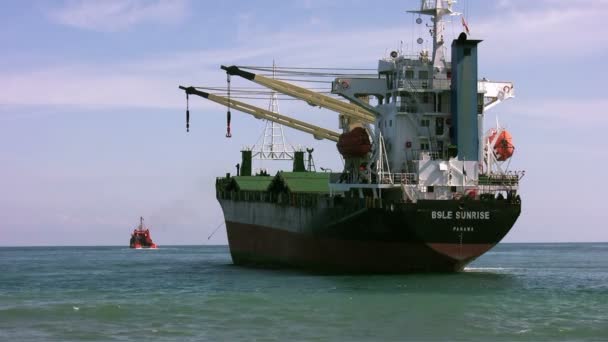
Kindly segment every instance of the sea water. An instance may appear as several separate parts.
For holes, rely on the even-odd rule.
[[[211,341],[268,340],[291,341],[399,341],[410,340],[545,341],[608,340],[608,244],[589,243],[585,244],[500,244],[458,274],[378,275],[321,275],[289,270],[262,270],[232,266],[227,246],[188,246],[162,247],[157,250],[134,250],[122,247],[60,247],[0,248],[0,341]]]

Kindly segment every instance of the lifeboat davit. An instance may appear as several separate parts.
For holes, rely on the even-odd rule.
[[[496,157],[498,161],[504,161],[508,159],[513,155],[515,147],[514,147],[511,134],[507,130],[503,130],[499,133],[495,130],[489,137],[489,142],[494,144],[494,150]]]
[[[337,147],[340,153],[346,158],[359,157],[363,157],[371,151],[371,144],[369,136],[364,128],[360,127],[356,127],[349,132],[340,135]]]

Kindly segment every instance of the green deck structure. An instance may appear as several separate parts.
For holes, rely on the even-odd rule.
[[[322,194],[329,193],[329,173],[307,172],[279,172],[272,181],[270,187],[276,189],[287,189],[289,192],[294,193]]]
[[[245,191],[266,191],[274,177],[268,176],[237,176],[230,178],[230,182],[228,186],[228,190]]]

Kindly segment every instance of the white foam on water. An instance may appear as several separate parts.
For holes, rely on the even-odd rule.
[[[464,270],[466,272],[483,272],[502,271],[506,271],[511,269],[512,268],[494,267],[465,267]]]

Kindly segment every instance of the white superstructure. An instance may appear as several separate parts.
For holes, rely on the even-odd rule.
[[[349,166],[348,161],[346,172],[353,175],[349,184],[336,182],[333,186],[334,191],[344,191],[359,186],[355,183],[380,183],[379,188],[402,186],[406,199],[414,201],[418,199],[449,199],[467,195],[473,198],[484,192],[515,191],[521,173],[508,173],[495,156],[496,139],[490,142],[482,132],[484,113],[501,102],[515,96],[513,82],[493,82],[483,79],[472,83],[467,78],[477,74],[476,40],[469,40],[464,33],[453,44],[452,50],[457,52],[459,62],[454,64],[447,60],[447,48],[445,44],[445,17],[461,15],[452,10],[453,0],[422,0],[420,9],[409,12],[430,17],[430,22],[426,24],[432,39],[432,51],[423,50],[414,56],[405,55],[400,51],[393,51],[378,63],[378,79],[362,78],[340,78],[333,81],[332,92],[368,108],[367,103],[372,96],[377,104],[372,110],[376,116],[376,121],[369,131],[374,143],[373,157],[369,164],[368,177],[362,176],[358,168],[360,160]],[[340,127],[346,130],[357,125],[357,121],[342,117]],[[462,89],[472,86],[472,97]],[[459,75],[459,84],[453,84],[457,71]],[[460,136],[455,132],[460,122]],[[422,26],[422,17],[415,21]],[[456,118],[457,107],[461,112]]]

